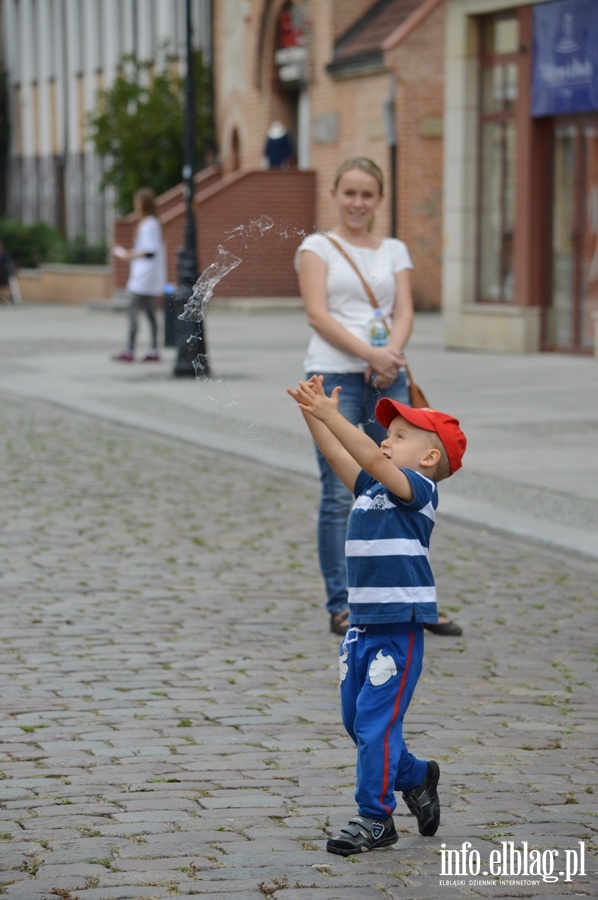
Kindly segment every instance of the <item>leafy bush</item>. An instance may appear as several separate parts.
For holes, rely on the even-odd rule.
[[[46,223],[40,222],[30,225],[11,220],[0,220],[0,238],[8,254],[19,268],[34,268],[43,263],[56,262],[85,265],[107,265],[108,253],[106,243],[87,244],[85,236],[80,234],[70,241],[65,241],[60,232]]]
[[[106,243],[92,244],[87,244],[84,234],[77,234],[74,239],[66,243],[63,255],[63,261],[70,264],[89,265],[106,265],[108,257],[108,249]]]
[[[59,231],[46,223],[39,222],[29,226],[17,221],[9,220],[0,220],[0,237],[8,254],[19,267],[37,267],[41,262],[59,261],[63,252],[64,241]]]

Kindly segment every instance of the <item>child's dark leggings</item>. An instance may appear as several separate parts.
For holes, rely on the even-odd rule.
[[[135,349],[138,327],[138,315],[140,311],[144,312],[147,316],[150,325],[151,333],[151,346],[153,350],[157,350],[158,346],[158,326],[155,309],[155,297],[147,295],[141,295],[130,292],[129,295],[129,305],[128,309],[129,321],[129,350],[133,353]]]

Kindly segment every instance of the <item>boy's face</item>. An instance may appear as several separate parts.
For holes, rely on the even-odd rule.
[[[429,451],[432,445],[430,433],[410,423],[401,416],[397,416],[391,421],[386,437],[380,444],[382,453],[398,468],[403,467],[418,471],[421,462]]]

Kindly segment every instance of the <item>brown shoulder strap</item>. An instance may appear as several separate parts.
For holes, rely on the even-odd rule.
[[[366,281],[360,270],[355,262],[340,243],[333,237],[328,232],[325,236],[342,255],[353,269],[358,276],[361,282],[371,304],[375,308],[379,308],[379,305],[369,285]]]
[[[380,308],[378,303],[370,287],[363,276],[357,265],[341,244],[334,238],[326,232],[326,236],[330,242],[342,255],[357,274],[362,284],[372,306],[377,309]],[[407,376],[408,384],[413,386],[413,382],[410,370],[407,364],[403,363]],[[385,325],[391,330],[384,316]],[[425,400],[422,393],[422,402]]]

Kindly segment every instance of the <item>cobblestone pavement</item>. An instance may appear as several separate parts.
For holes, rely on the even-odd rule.
[[[564,898],[597,895],[595,844],[597,820],[595,656],[598,563],[441,519],[432,553],[443,606],[466,628],[462,639],[427,638],[425,671],[406,721],[413,752],[437,758],[441,766],[442,826],[434,838],[421,838],[400,798],[396,818],[400,842],[388,850],[345,859],[325,853],[325,837],[353,813],[354,752],[339,722],[336,641],[328,632],[314,550],[317,483],[310,478],[161,437],[30,400],[1,397],[0,612],[1,620],[0,895],[28,900],[95,900],[179,897],[373,900],[460,897]],[[494,872],[516,878],[483,877],[494,851]],[[529,874],[517,876],[517,863],[526,857]]]
[[[207,330],[212,379],[206,380],[172,378],[175,350],[166,347],[161,363],[126,365],[113,363],[110,355],[121,348],[127,326],[124,315],[48,304],[0,307],[0,393],[60,403],[66,408],[214,449],[228,451],[317,478],[318,474],[312,443],[299,412],[283,390],[303,376],[302,361],[310,334],[302,307],[233,300],[210,308]],[[443,346],[442,317],[420,312],[409,345],[409,361],[435,406],[458,416],[469,441],[463,469],[443,485],[443,512],[472,526],[492,524],[492,529],[598,559],[598,485],[596,454],[587,451],[598,442],[598,366],[593,358],[563,354],[520,354],[447,351]],[[141,327],[139,350],[143,355],[148,327]]]

